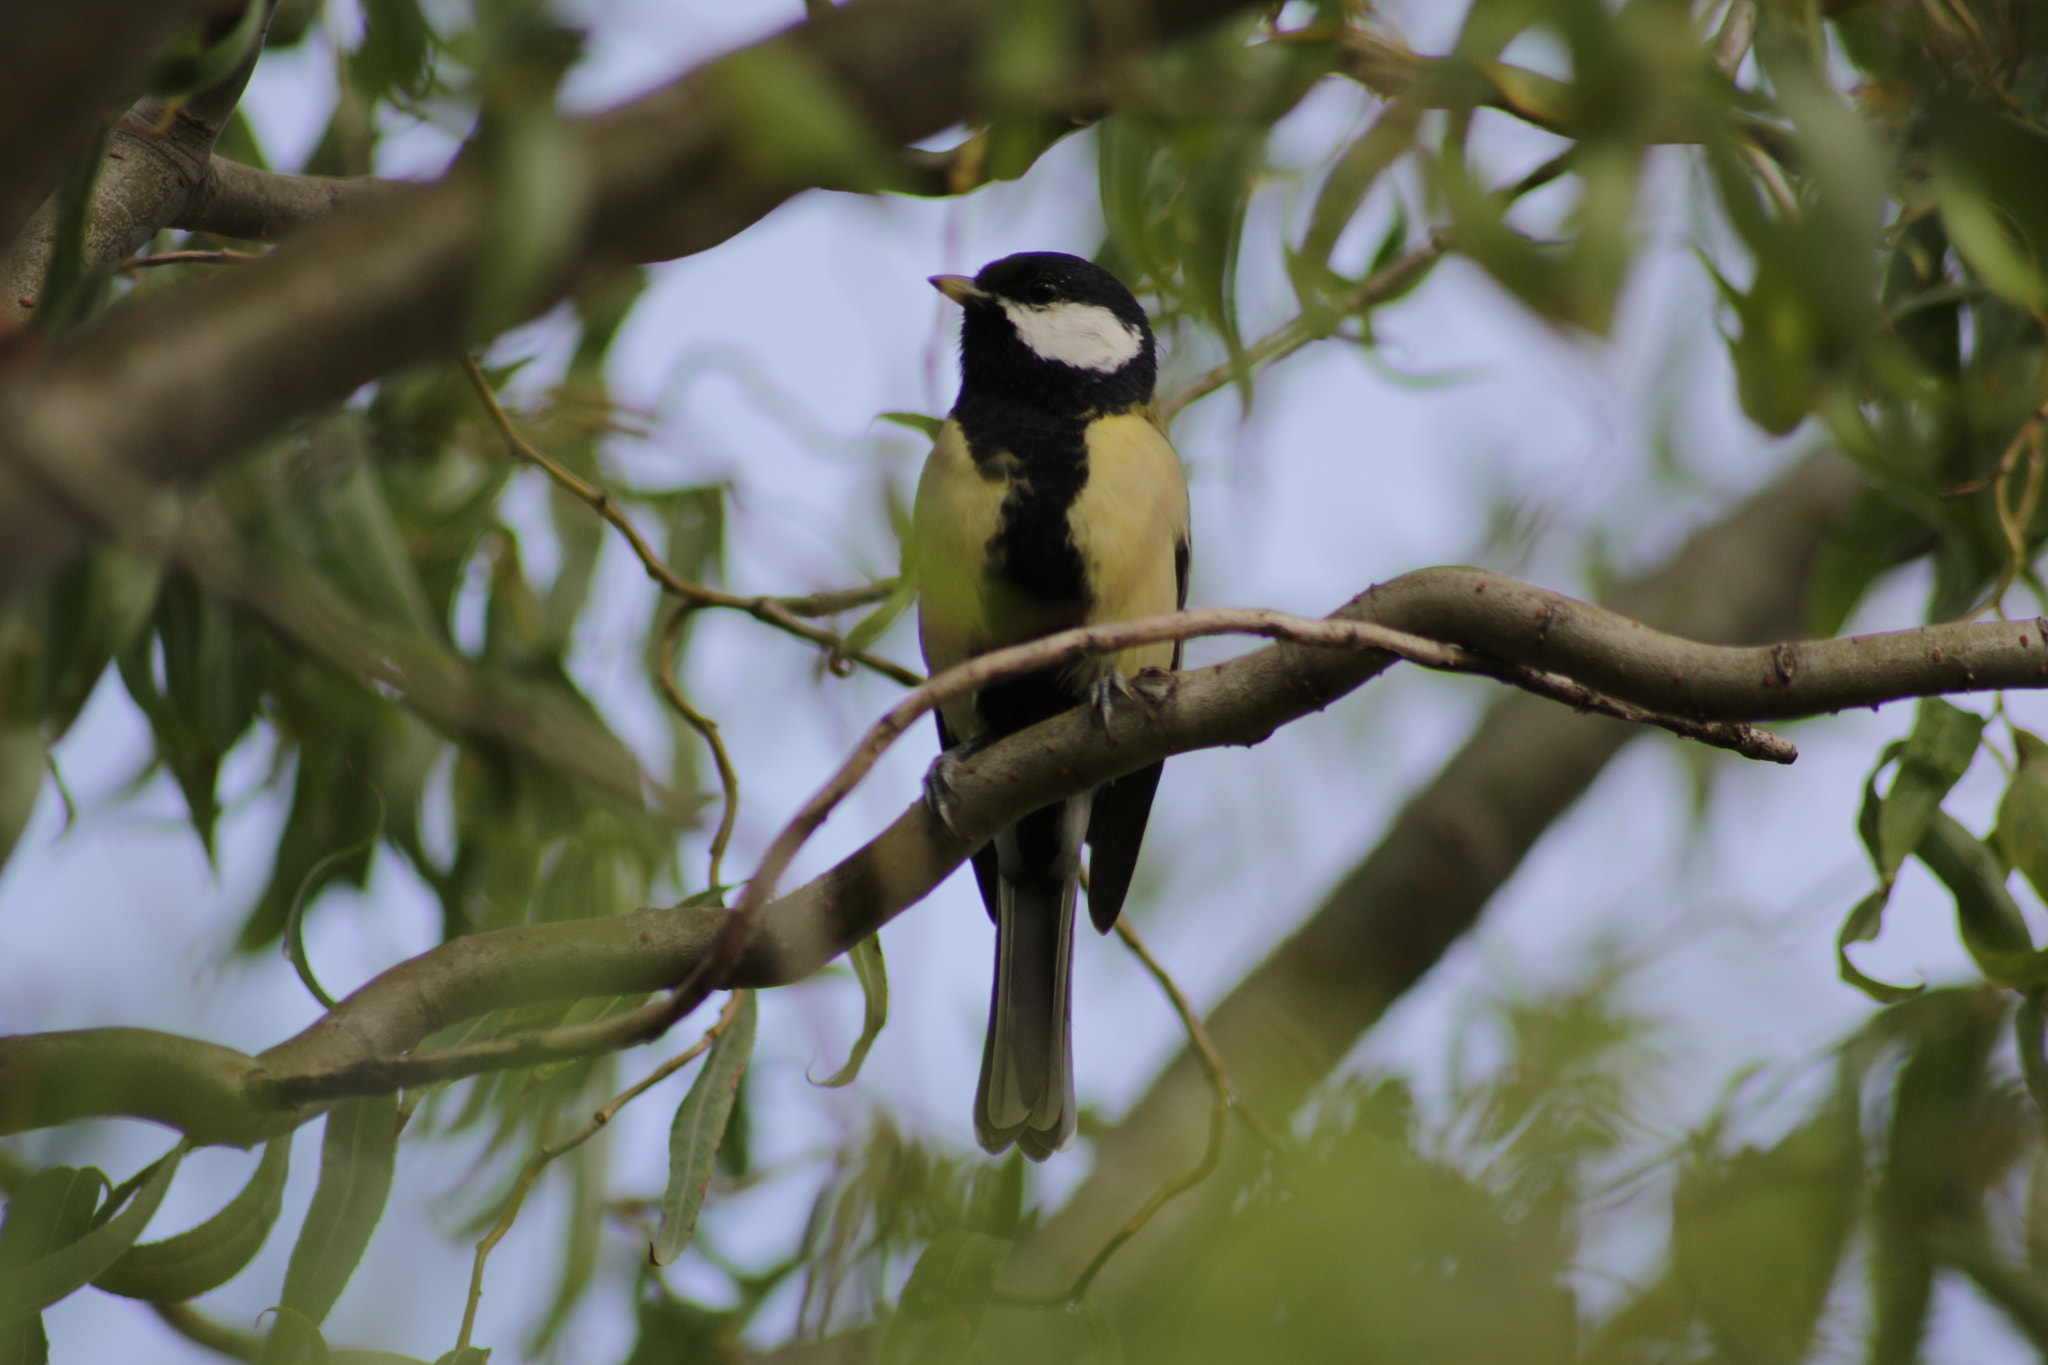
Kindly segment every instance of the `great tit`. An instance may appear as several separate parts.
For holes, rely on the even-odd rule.
[[[962,308],[960,393],[923,469],[914,502],[911,556],[919,587],[919,628],[924,659],[934,673],[987,651],[1072,627],[1168,613],[1185,606],[1190,562],[1189,504],[1182,468],[1154,405],[1156,346],[1144,312],[1128,289],[1106,270],[1073,255],[1033,251],[996,260],[973,278],[941,274],[930,282]],[[996,926],[996,967],[975,1112],[977,1138],[992,1153],[1015,1143],[1035,1161],[1069,1145],[1075,1129],[1069,989],[1073,921],[1082,842],[1090,844],[1090,912],[1099,932],[1114,926],[1128,890],[1161,768],[1157,763],[1023,817],[973,855],[981,897]],[[937,715],[942,750],[981,746],[1083,703],[1102,704],[1140,670],[1179,667],[1179,646],[1164,642],[1017,677],[945,704]]]

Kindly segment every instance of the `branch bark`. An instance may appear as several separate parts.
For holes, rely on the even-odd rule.
[[[357,206],[380,202],[403,190],[406,183],[369,177],[337,178],[269,172],[216,155],[211,157],[206,175],[179,214],[166,222],[169,227],[243,240],[276,242],[310,225],[324,221]]]
[[[482,165],[466,157],[439,183],[393,191],[382,202],[307,229],[263,261],[134,307],[75,343],[15,369],[0,386],[0,592],[36,579],[73,553],[93,523],[36,472],[85,452],[164,484],[201,478],[286,421],[341,400],[364,383],[407,365],[454,355],[497,329],[549,307],[591,269],[689,255],[720,243],[799,191],[826,183],[847,187],[847,166],[774,160],[752,135],[754,109],[794,72],[857,115],[877,148],[901,147],[989,109],[978,73],[1004,7],[994,0],[860,0],[719,61],[608,115],[566,124],[582,168],[580,228],[554,272],[493,317],[476,304],[494,192]],[[1041,95],[1049,111],[1100,99],[1099,88],[1127,58],[1247,6],[1247,0],[1126,0],[1087,9],[1093,20],[1070,81]]]

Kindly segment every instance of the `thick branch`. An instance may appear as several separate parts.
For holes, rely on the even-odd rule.
[[[404,188],[403,183],[369,177],[338,178],[270,172],[214,155],[206,175],[179,214],[166,224],[171,227],[238,239],[274,242],[313,223],[322,222],[347,209],[384,200]]]
[[[518,316],[478,314],[480,256],[495,203],[483,166],[466,158],[446,178],[301,232],[268,258],[162,299],[142,301],[73,346],[15,370],[0,391],[0,588],[21,585],[68,557],[91,522],[32,473],[85,451],[164,483],[200,478],[288,420],[341,400],[365,382],[408,365],[454,355]],[[691,254],[723,241],[805,187],[847,184],[848,166],[769,155],[759,144],[753,111],[781,79],[810,78],[862,118],[877,147],[903,146],[984,111],[978,76],[998,0],[856,0],[822,19],[718,61],[611,114],[567,125],[585,181],[561,192],[581,195],[581,227],[554,273],[531,288],[511,312],[526,317],[554,303],[589,269]],[[1085,11],[1097,20],[1071,82],[1042,93],[1048,108],[1067,108],[1127,54],[1130,35],[1166,42],[1244,6],[1245,0],[1123,0]]]

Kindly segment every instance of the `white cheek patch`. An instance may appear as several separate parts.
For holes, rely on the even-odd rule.
[[[1017,334],[1038,357],[1084,370],[1110,374],[1140,354],[1143,342],[1139,332],[1106,308],[1098,305],[1068,302],[1038,308],[1003,299],[1002,307]]]

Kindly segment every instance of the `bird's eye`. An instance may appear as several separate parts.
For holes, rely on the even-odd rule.
[[[1058,295],[1057,287],[1051,280],[1039,279],[1031,282],[1026,288],[1027,296],[1032,303],[1043,305],[1053,303]]]

